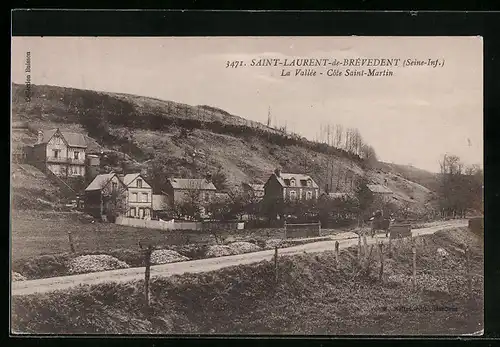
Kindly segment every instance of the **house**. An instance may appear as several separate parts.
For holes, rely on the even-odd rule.
[[[386,196],[392,196],[393,192],[388,188],[382,185],[376,184],[367,184],[367,188],[375,195]]]
[[[243,182],[242,184],[243,192],[254,198],[256,198],[260,199],[264,197],[264,185],[262,184],[255,184]]]
[[[206,179],[171,178],[167,182],[165,192],[167,195],[168,204],[173,207],[177,204],[188,201],[196,202],[201,206],[209,204],[215,198],[216,188],[213,183]]]
[[[127,189],[127,208],[128,206],[127,216],[130,217],[143,219],[144,218],[148,218],[152,216],[153,200],[152,187],[146,181],[140,173],[133,173],[131,174],[127,174],[123,176],[122,180]]]
[[[96,218],[101,218],[105,215],[108,220],[127,213],[127,188],[123,181],[119,177],[116,173],[98,174],[84,190],[85,211]]]
[[[281,198],[285,200],[305,200],[318,199],[319,195],[319,187],[313,179],[309,175],[294,173],[283,173],[278,168],[269,178],[264,187],[264,194],[265,198],[273,198],[271,199]]]
[[[38,132],[38,136],[37,143],[31,146],[26,146],[27,154],[27,159],[29,163],[44,171],[49,170],[56,175],[60,177],[85,177],[85,154],[87,146],[84,134],[62,131],[57,128],[50,130]]]

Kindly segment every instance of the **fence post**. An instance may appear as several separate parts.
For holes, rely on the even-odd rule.
[[[359,234],[358,237],[358,263],[361,264],[361,234]]]
[[[416,287],[416,249],[415,245],[412,246],[413,260],[413,274],[412,278],[413,286],[414,290]]]
[[[335,260],[336,268],[340,267],[339,266],[339,243],[337,240],[335,243]]]
[[[468,245],[464,245],[464,250],[466,261],[466,267],[468,286],[469,298],[472,299],[473,297],[473,292],[472,279],[470,265],[470,256],[469,247]]]
[[[381,282],[383,278],[384,264],[383,246],[383,242],[380,242],[379,246],[379,250],[380,266],[379,279]]]
[[[145,305],[146,309],[149,309],[150,305],[150,295],[149,291],[150,283],[150,275],[151,259],[152,247],[153,246],[149,245],[146,250],[145,253],[145,283],[144,287]]]
[[[363,237],[363,249],[364,257],[367,257],[368,252],[368,248],[366,235],[364,232]]]
[[[321,222],[318,222],[319,232],[318,236],[321,236]]]
[[[68,238],[70,246],[70,249],[72,253],[75,253],[75,249],[74,247],[72,235],[71,231],[68,231]]]
[[[275,270],[275,280],[276,286],[278,283],[278,246],[275,246],[274,264]]]
[[[285,219],[284,224],[284,239],[288,238],[287,237],[287,224]]]

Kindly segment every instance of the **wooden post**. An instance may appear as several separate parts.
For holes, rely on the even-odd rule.
[[[319,235],[317,236],[321,236],[321,222],[318,222],[319,231]]]
[[[464,250],[466,261],[466,266],[467,276],[468,286],[469,298],[472,299],[473,297],[473,292],[472,279],[470,265],[470,254],[468,245],[464,245]]]
[[[361,234],[359,234],[358,237],[358,262],[361,263]]]
[[[339,266],[339,243],[337,240],[335,243],[335,260],[336,268],[340,267]]]
[[[288,238],[287,237],[287,224],[285,219],[284,224],[284,239]]]
[[[363,251],[364,257],[367,257],[368,253],[367,242],[366,234],[363,234]]]
[[[71,252],[74,253],[75,253],[75,249],[74,247],[72,235],[71,231],[68,231],[68,236],[70,247]]]
[[[276,286],[278,283],[278,246],[275,246],[274,264],[275,266],[275,280]]]
[[[379,279],[381,282],[383,278],[384,264],[383,247],[383,243],[381,241],[379,245],[379,252],[380,266]]]
[[[413,260],[413,274],[412,279],[414,290],[416,287],[416,249],[415,245],[412,246]]]
[[[392,240],[393,239],[389,238],[388,245],[388,249],[389,257],[392,257]]]
[[[150,283],[150,275],[151,259],[152,247],[153,246],[149,245],[145,252],[145,283],[144,290],[145,300],[145,304],[146,308],[150,308],[150,295],[149,291]]]

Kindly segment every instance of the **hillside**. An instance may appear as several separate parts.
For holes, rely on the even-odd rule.
[[[403,165],[390,163],[380,162],[379,166],[387,171],[401,176],[409,180],[419,184],[435,192],[438,191],[439,185],[438,174],[429,172],[409,165]]]
[[[166,178],[173,176],[195,177],[207,174],[223,173],[227,178],[227,189],[237,189],[243,181],[264,183],[275,168],[281,166],[284,172],[309,173],[324,190],[327,184],[333,191],[352,192],[357,180],[364,176],[372,181],[386,185],[395,192],[399,204],[410,204],[413,209],[420,210],[433,198],[429,189],[404,177],[404,173],[384,169],[368,170],[360,158],[342,150],[313,142],[293,134],[287,134],[254,121],[250,121],[209,106],[193,106],[139,96],[83,90],[51,86],[32,86],[33,94],[31,102],[26,103],[24,97],[24,86],[13,84],[13,121],[28,122],[31,133],[17,133],[13,140],[16,144],[34,142],[36,129],[49,129],[57,127],[63,130],[77,131],[86,134],[90,152],[104,152],[105,156],[102,161],[104,170],[141,170],[153,183],[155,190],[160,190]]]

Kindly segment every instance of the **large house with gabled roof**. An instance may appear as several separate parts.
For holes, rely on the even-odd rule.
[[[60,177],[85,177],[85,158],[87,146],[84,134],[62,131],[58,128],[38,132],[37,144],[25,147],[27,161],[34,166],[44,171],[49,170],[56,175]]]
[[[307,200],[318,199],[319,195],[319,187],[315,181],[309,175],[297,173],[283,173],[277,168],[273,174],[272,174],[264,185],[264,197],[267,199],[279,199],[295,201],[298,200]]]
[[[152,187],[144,178],[140,173],[133,173],[125,175],[121,178],[127,189],[127,203],[128,207],[127,216],[129,217],[141,219],[151,217],[153,205],[153,200]]]

